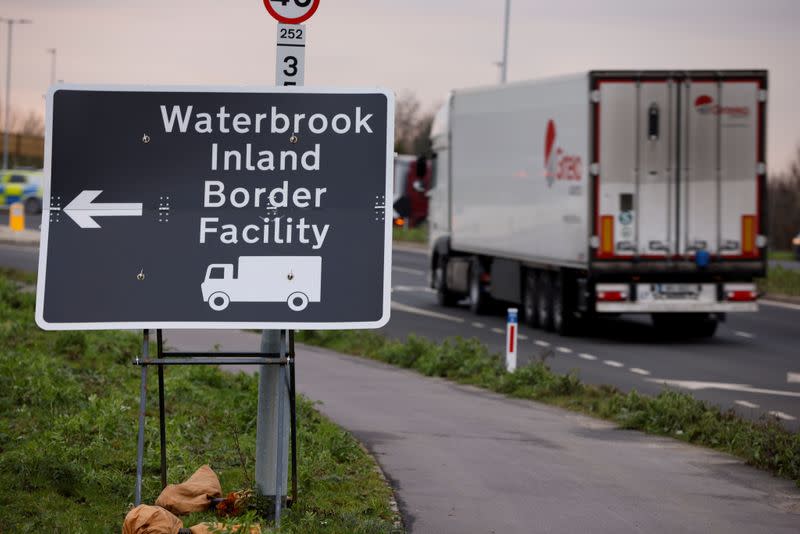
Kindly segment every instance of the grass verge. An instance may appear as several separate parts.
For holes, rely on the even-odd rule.
[[[758,287],[761,292],[765,292],[769,295],[800,297],[800,270],[793,270],[784,268],[780,266],[769,267],[768,276],[764,279],[758,279]]]
[[[498,354],[490,354],[485,345],[476,339],[453,338],[439,344],[412,335],[404,342],[390,340],[378,334],[362,331],[309,331],[298,334],[299,341],[377,360],[415,370],[425,375],[441,377],[461,383],[473,385],[511,396],[544,402],[616,422],[622,427],[675,438],[686,442],[705,446],[737,456],[754,466],[795,481],[800,487],[800,433],[789,432],[773,418],[755,422],[742,419],[732,411],[723,411],[683,393],[666,390],[654,398],[634,392],[624,394],[612,386],[599,387],[583,384],[575,374],[561,375],[551,372],[543,362],[507,373]]]
[[[795,256],[792,251],[786,250],[768,250],[768,260],[789,261],[795,261]]]
[[[19,283],[31,283],[31,276],[1,271],[0,280],[0,414],[0,532],[118,533],[133,499],[139,377],[139,371],[130,364],[140,347],[138,334],[120,332],[42,332],[33,323],[34,293],[19,291]],[[169,482],[182,482],[198,467],[208,462],[218,474],[225,492],[252,487],[256,427],[257,381],[255,376],[226,374],[211,366],[166,368]],[[299,501],[284,517],[280,533],[397,533],[390,504],[391,490],[377,473],[374,462],[350,435],[317,413],[310,401],[298,397]],[[152,503],[160,493],[156,380],[150,380],[143,502]],[[186,527],[213,518],[213,514],[195,514],[183,521]]]
[[[395,226],[393,228],[393,240],[395,241],[421,243],[427,243],[428,239],[428,233],[426,224],[413,228],[403,228]]]

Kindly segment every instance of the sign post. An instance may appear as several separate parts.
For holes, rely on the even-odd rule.
[[[259,369],[259,397],[258,401],[255,479],[257,488],[264,495],[275,495],[275,525],[280,526],[280,510],[288,479],[288,458],[285,452],[288,448],[287,410],[294,414],[285,401],[286,383],[286,367],[262,365]],[[275,86],[302,86],[304,82],[305,62],[306,26],[298,23],[309,18],[318,7],[318,0],[296,0],[264,0],[265,7],[278,22],[277,30]],[[288,331],[264,330],[262,334],[261,351],[285,354]],[[294,362],[292,362],[292,398],[294,395]]]

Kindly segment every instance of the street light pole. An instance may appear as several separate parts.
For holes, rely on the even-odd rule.
[[[12,48],[12,38],[13,26],[15,23],[24,24],[30,24],[32,21],[28,19],[10,19],[0,17],[0,22],[5,22],[8,27],[7,62],[5,101],[4,128],[3,159],[3,169],[8,169],[9,149],[10,107],[11,68]]]
[[[55,48],[50,48],[46,51],[51,54],[51,73],[50,86],[54,85],[56,82],[56,56],[57,52]]]
[[[499,65],[501,69],[500,76],[500,83],[505,84],[507,80],[507,72],[508,52],[509,36],[510,8],[511,0],[506,0],[505,5],[504,31],[503,52],[503,58]]]

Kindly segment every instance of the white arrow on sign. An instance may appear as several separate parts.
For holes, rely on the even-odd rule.
[[[102,190],[84,190],[73,199],[63,210],[77,224],[82,228],[100,228],[100,226],[94,219],[94,217],[103,216],[142,216],[143,207],[142,203],[93,203],[93,200],[101,194]]]

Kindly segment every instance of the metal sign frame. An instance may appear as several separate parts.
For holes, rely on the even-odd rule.
[[[391,277],[392,223],[391,210],[393,189],[394,151],[394,114],[395,98],[391,91],[381,88],[333,88],[329,87],[301,88],[267,86],[262,87],[210,86],[161,86],[89,84],[59,84],[50,88],[47,94],[47,106],[46,125],[48,133],[45,144],[43,211],[41,230],[35,317],[37,325],[46,330],[94,330],[117,329],[131,330],[154,329],[263,329],[280,330],[303,329],[377,329],[388,323],[391,311]],[[49,233],[49,216],[51,212],[51,185],[53,113],[53,100],[55,93],[60,90],[89,91],[132,92],[230,93],[348,94],[353,95],[381,94],[387,98],[386,141],[384,228],[382,316],[378,320],[361,322],[286,322],[250,321],[229,322],[217,321],[158,321],[49,323],[43,317]]]

